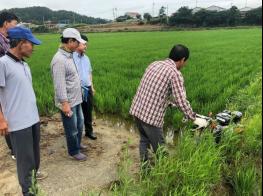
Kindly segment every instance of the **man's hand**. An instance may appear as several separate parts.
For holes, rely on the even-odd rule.
[[[71,109],[70,104],[67,102],[63,102],[62,105],[62,111],[66,116],[71,117],[73,113]]]
[[[8,125],[7,121],[3,118],[1,119],[0,120],[0,135],[3,136],[4,136],[9,134],[8,129]]]
[[[208,121],[202,118],[196,117],[196,118],[193,123],[198,126],[197,129],[204,128],[206,128],[208,125],[209,124]]]
[[[96,92],[93,86],[92,87],[92,93],[94,96]]]

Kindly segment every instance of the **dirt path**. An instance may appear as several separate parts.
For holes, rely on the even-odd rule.
[[[67,156],[66,145],[61,122],[59,117],[54,117],[51,119],[44,119],[41,128],[42,133],[41,144],[41,170],[42,170],[48,173],[48,177],[42,181],[39,181],[39,185],[44,195],[53,196],[74,196],[80,195],[81,192],[98,191],[109,188],[112,182],[116,181],[118,179],[117,174],[118,165],[122,154],[122,150],[130,140],[129,149],[130,154],[134,160],[134,165],[133,172],[136,173],[139,167],[138,140],[136,133],[132,132],[121,126],[113,126],[105,120],[97,119],[94,131],[98,135],[98,140],[92,141],[86,138],[83,138],[83,143],[88,146],[88,153],[84,153],[88,155],[88,161],[80,163],[73,160]],[[3,137],[0,137],[0,195],[13,195],[20,195],[20,189],[17,181],[15,163],[10,157],[6,146]]]

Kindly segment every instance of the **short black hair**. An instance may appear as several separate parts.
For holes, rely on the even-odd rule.
[[[61,43],[65,44],[69,43],[70,40],[77,41],[75,38],[64,38],[62,35],[61,38]]]
[[[86,35],[82,34],[81,33],[81,38],[87,42],[88,42],[88,37]]]
[[[16,48],[20,42],[24,41],[24,39],[10,39],[10,42],[9,42],[11,50],[13,48]]]
[[[176,62],[182,60],[184,57],[186,62],[187,61],[190,55],[190,51],[189,50],[186,46],[179,44],[175,45],[171,50],[170,53],[169,58]]]
[[[0,27],[3,27],[4,23],[7,22],[11,22],[13,20],[19,21],[18,17],[13,13],[9,12],[1,12],[0,15]]]

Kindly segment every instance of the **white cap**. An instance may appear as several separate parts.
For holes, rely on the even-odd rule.
[[[64,38],[73,38],[77,40],[79,42],[83,44],[87,43],[86,42],[86,41],[82,39],[80,33],[77,29],[71,28],[67,28],[63,31],[62,36]]]

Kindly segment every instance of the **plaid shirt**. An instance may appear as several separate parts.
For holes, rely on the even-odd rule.
[[[0,57],[5,55],[5,54],[9,49],[9,41],[4,35],[0,33]]]
[[[130,114],[138,118],[144,122],[150,125],[158,127],[163,127],[165,110],[171,101],[174,104],[184,113],[187,118],[194,120],[195,118],[195,114],[187,100],[186,93],[184,86],[184,80],[181,71],[177,70],[176,65],[174,61],[170,59],[167,59],[163,61],[158,61],[151,64],[146,70],[132,103],[130,110]]]
[[[69,102],[70,106],[74,107],[82,103],[82,96],[80,79],[78,73],[78,71],[73,59],[73,54],[68,52],[61,48],[59,48],[57,52],[53,58],[51,64],[52,75],[55,91],[55,104],[59,109],[63,109],[61,103],[65,101]]]

